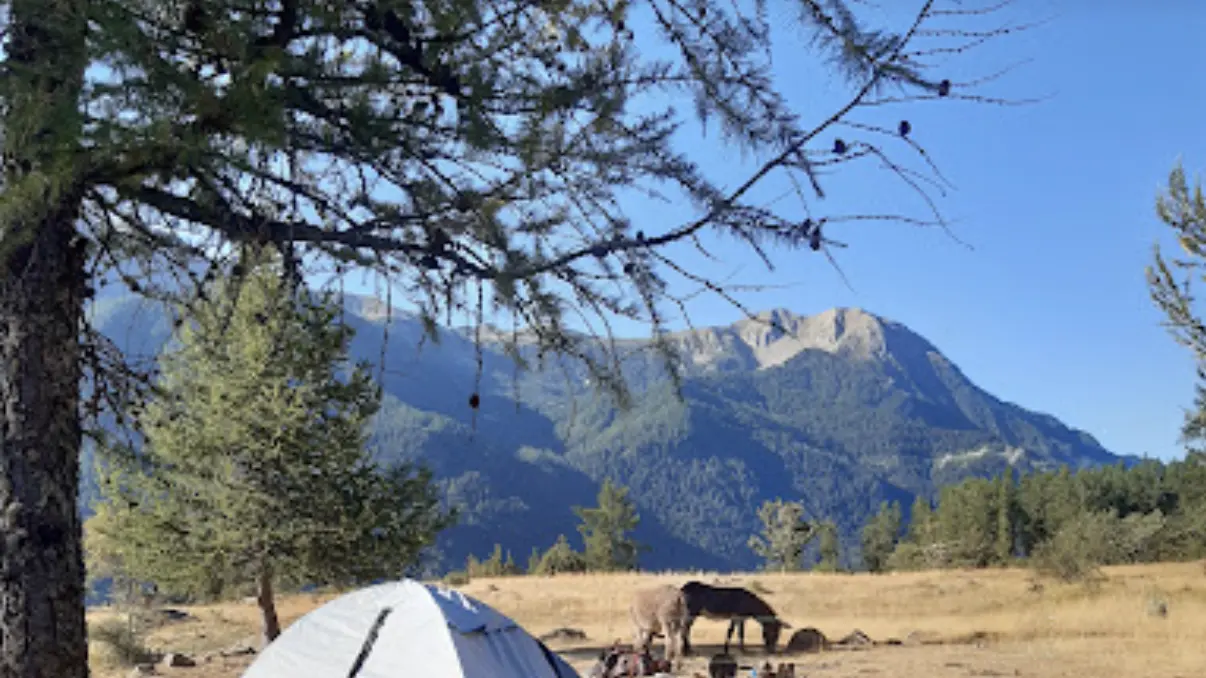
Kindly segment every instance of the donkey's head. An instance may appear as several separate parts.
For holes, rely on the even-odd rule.
[[[764,646],[768,654],[773,654],[776,652],[778,643],[782,630],[791,628],[790,624],[776,617],[766,617],[758,619],[761,623]]]

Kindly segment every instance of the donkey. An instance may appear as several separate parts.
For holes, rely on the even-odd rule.
[[[635,593],[629,610],[634,632],[636,649],[648,650],[655,635],[664,635],[665,659],[671,662],[681,656],[688,625],[688,611],[685,596],[677,587],[667,585],[657,587],[642,589]]]
[[[761,624],[763,640],[767,654],[775,654],[781,631],[792,626],[779,618],[769,604],[752,592],[740,587],[715,587],[696,581],[690,581],[683,585],[680,590],[686,599],[688,618],[683,636],[683,651],[685,655],[691,654],[690,629],[699,616],[715,620],[726,620],[730,621],[723,652],[728,653],[733,632],[736,627],[740,651],[745,653],[744,640],[744,624],[747,619],[755,619]]]

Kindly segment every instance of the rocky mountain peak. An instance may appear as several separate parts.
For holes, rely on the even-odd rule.
[[[882,356],[886,350],[884,323],[880,318],[860,308],[832,308],[811,316],[798,315],[783,308],[766,310],[733,324],[729,329],[750,350],[758,368],[767,368],[783,364],[804,350],[813,349],[865,359]]]

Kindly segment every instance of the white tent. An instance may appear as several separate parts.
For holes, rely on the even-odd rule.
[[[372,586],[340,597],[308,613],[288,627],[247,669],[242,678],[577,678],[578,674],[563,660],[511,620],[486,604],[457,591],[406,580]]]

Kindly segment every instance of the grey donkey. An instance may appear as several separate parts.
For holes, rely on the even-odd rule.
[[[716,620],[726,620],[730,621],[723,652],[728,653],[734,629],[738,632],[739,649],[744,653],[744,624],[747,619],[755,619],[761,624],[764,646],[768,654],[775,653],[782,629],[791,628],[788,623],[780,619],[768,603],[752,592],[740,587],[715,587],[696,581],[689,581],[679,589],[684,594],[688,610],[688,619],[683,637],[683,654],[691,655],[690,629],[698,617]]]
[[[634,595],[629,610],[634,632],[636,649],[649,650],[654,635],[663,635],[665,639],[665,659],[671,662],[681,656],[686,637],[688,618],[688,611],[685,597],[680,589],[670,585],[638,590]]]

